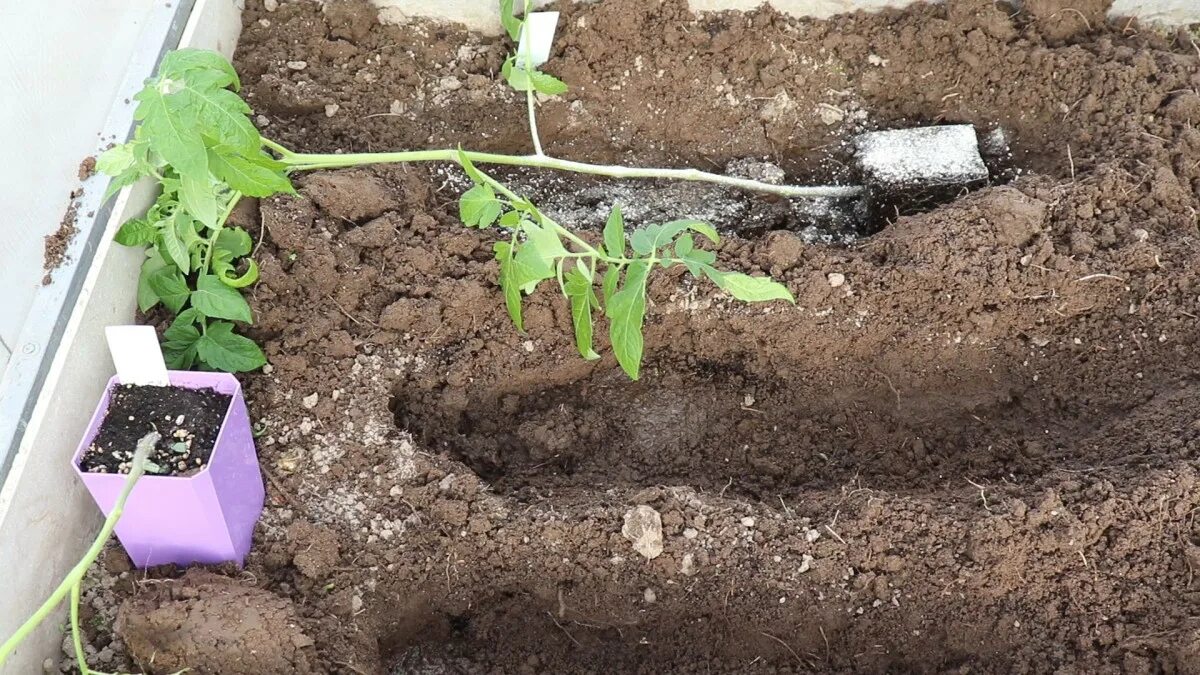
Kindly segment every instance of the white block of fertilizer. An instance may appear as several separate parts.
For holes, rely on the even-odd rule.
[[[936,187],[968,184],[988,179],[988,171],[979,153],[977,136],[973,125],[963,124],[872,132],[857,135],[854,140],[857,163],[865,183],[887,189]]]

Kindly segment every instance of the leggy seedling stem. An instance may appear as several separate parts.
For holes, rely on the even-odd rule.
[[[100,531],[86,553],[40,607],[0,647],[0,667],[4,664],[19,644],[49,616],[68,594],[72,595],[73,628],[78,636],[77,609],[79,587],[86,572],[101,552],[120,519],[129,496],[137,482],[145,472],[145,462],[160,436],[157,432],[151,432],[138,441],[131,465],[130,472],[112,510],[106,519]],[[77,646],[76,650],[82,672],[86,675],[88,671],[81,658],[82,646]]]

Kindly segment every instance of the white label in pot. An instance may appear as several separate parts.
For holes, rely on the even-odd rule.
[[[119,377],[122,384],[165,386],[169,384],[168,373],[154,328],[150,326],[108,326],[105,330],[109,349]]]

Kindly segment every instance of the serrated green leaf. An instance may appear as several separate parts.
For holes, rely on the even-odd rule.
[[[648,225],[633,232],[630,238],[631,247],[640,255],[650,255],[659,249],[669,244],[680,233],[687,230],[695,231],[705,236],[715,243],[719,242],[719,237],[715,229],[709,224],[702,221],[689,219],[672,221],[661,225],[656,224]]]
[[[187,300],[190,292],[185,279],[179,270],[164,265],[149,275],[148,284],[157,297],[161,299],[164,305],[173,312],[179,312]]]
[[[611,299],[616,290],[620,280],[620,267],[611,264],[606,270],[605,274],[602,281],[602,296],[604,300],[604,306],[607,307],[611,303]]]
[[[522,212],[515,210],[511,210],[504,213],[499,219],[497,224],[503,227],[512,228],[518,226],[522,216]]]
[[[502,208],[490,185],[484,184],[477,184],[461,196],[459,206],[460,219],[466,226],[483,228],[491,226],[500,216]]]
[[[529,90],[531,86],[531,81],[528,71],[524,68],[516,64],[514,57],[510,57],[504,64],[501,72],[507,83],[515,90],[519,92],[524,92]]]
[[[214,269],[216,275],[225,285],[236,289],[245,287],[254,283],[259,278],[259,268],[256,262],[252,259],[247,258],[247,269],[241,276],[233,277],[228,274],[234,269],[232,265],[220,270]]]
[[[220,321],[211,324],[197,342],[199,358],[212,368],[226,372],[244,372],[254,370],[266,364],[266,360],[261,350],[254,342],[243,336],[235,334],[233,324]]]
[[[195,221],[191,218],[187,212],[177,211],[172,217],[173,227],[178,238],[189,252],[194,254],[199,247],[197,245],[202,241],[195,228]],[[193,270],[197,266],[193,263]]]
[[[591,283],[580,270],[571,270],[565,274],[564,291],[571,303],[572,318],[577,348],[581,355],[588,360],[594,360],[600,358],[593,348],[593,322],[592,311],[600,306]]]
[[[500,8],[501,22],[510,39],[514,41],[518,40],[523,22],[515,17],[514,12],[514,0],[500,0]]]
[[[555,276],[555,267],[553,259],[546,259],[533,247],[525,243],[518,245],[513,256],[512,276],[514,283],[527,294],[532,293],[539,282]]]
[[[603,232],[604,248],[609,257],[624,257],[626,244],[623,215],[619,205],[614,203],[607,220]]]
[[[150,277],[157,271],[165,267],[166,263],[156,249],[150,248],[147,253],[147,258],[142,264],[138,280],[137,297],[138,308],[143,312],[147,312],[160,302],[158,294],[154,291],[149,282]]]
[[[196,111],[190,107],[178,107],[169,104],[168,97],[181,89],[184,83],[171,80],[153,80],[134,97],[140,102],[133,116],[141,122],[151,149],[158,153],[181,175],[202,176],[207,174],[208,166],[205,143],[200,133]]]
[[[515,272],[514,247],[510,242],[497,242],[493,248],[497,260],[500,266],[500,273],[499,282],[504,294],[507,311],[517,330],[523,332],[523,320],[521,304],[521,286]]]
[[[218,150],[209,150],[209,162],[212,172],[232,189],[252,197],[267,197],[280,193],[295,194],[295,189],[282,168],[274,168],[256,157],[253,161],[237,154],[222,154]],[[261,159],[269,161],[269,157]]]
[[[235,149],[242,154],[256,153],[261,147],[261,136],[248,117],[251,109],[237,94],[227,89],[207,87],[198,77],[185,80],[185,90],[173,96],[172,101],[179,101],[178,105],[194,108],[203,135],[213,139],[214,144],[222,144]]]
[[[524,221],[521,225],[521,230],[526,236],[526,246],[531,248],[540,256],[549,262],[568,253],[563,245],[559,236],[552,227],[546,226],[530,221]]]
[[[247,232],[240,227],[227,225],[223,227],[217,236],[216,243],[218,247],[227,251],[235,258],[245,256],[251,252],[253,244],[253,240]]]
[[[197,354],[197,343],[201,334],[200,330],[195,327],[195,322],[204,320],[199,312],[192,307],[180,313],[164,333],[163,351],[168,367],[175,369],[187,369],[194,365]]]
[[[530,77],[534,90],[545,95],[560,95],[568,91],[568,87],[565,82],[551,75],[541,71],[535,70],[530,72]]]
[[[785,300],[794,304],[795,300],[790,292],[785,286],[767,277],[757,277],[739,273],[718,272],[714,274],[706,269],[706,272],[716,285],[737,299],[748,302],[754,302],[774,300]]]
[[[231,86],[235,90],[240,89],[240,82],[236,71],[227,59],[218,52],[191,48],[169,51],[163,58],[158,71],[159,76],[177,77],[184,76],[189,72],[199,70],[213,71],[224,75],[226,81],[219,86]]]
[[[143,176],[134,170],[131,170],[111,179],[102,197],[102,203],[106,202],[113,196],[125,188],[137,182]]]
[[[239,292],[224,284],[217,276],[209,274],[201,274],[196,280],[196,290],[191,293],[191,304],[207,317],[226,319],[248,323],[252,322],[251,312],[248,304]]]
[[[159,231],[160,235],[157,241],[164,259],[174,263],[184,275],[190,271],[190,257],[186,246],[180,238],[172,222],[167,221]]]
[[[639,260],[630,264],[625,274],[625,281],[620,290],[613,294],[605,310],[609,320],[609,332],[613,350],[619,364],[631,379],[638,380],[643,351],[643,326],[646,304],[646,284],[649,265],[646,261]]]
[[[109,176],[116,177],[135,167],[136,162],[131,144],[125,143],[108,149],[97,158],[95,167],[98,172]]]
[[[181,179],[180,204],[197,220],[207,227],[215,227],[218,217],[218,205],[213,183],[208,175],[183,174]]]
[[[117,243],[127,246],[143,246],[152,242],[157,235],[157,228],[142,218],[135,218],[127,221],[122,225],[114,237]]]

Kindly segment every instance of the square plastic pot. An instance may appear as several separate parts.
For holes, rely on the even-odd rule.
[[[200,472],[190,476],[163,476],[144,474],[132,490],[123,514],[116,527],[116,535],[136,566],[142,568],[171,563],[179,565],[233,561],[242,566],[250,548],[253,530],[263,508],[265,492],[246,406],[238,380],[230,374],[177,371],[169,371],[170,385],[192,389],[210,388],[232,397],[209,462]],[[113,389],[121,381],[115,375],[110,380],[72,460],[73,468],[105,515],[110,513],[126,480],[127,475],[83,472],[78,466],[83,454],[96,437],[107,411]]]

